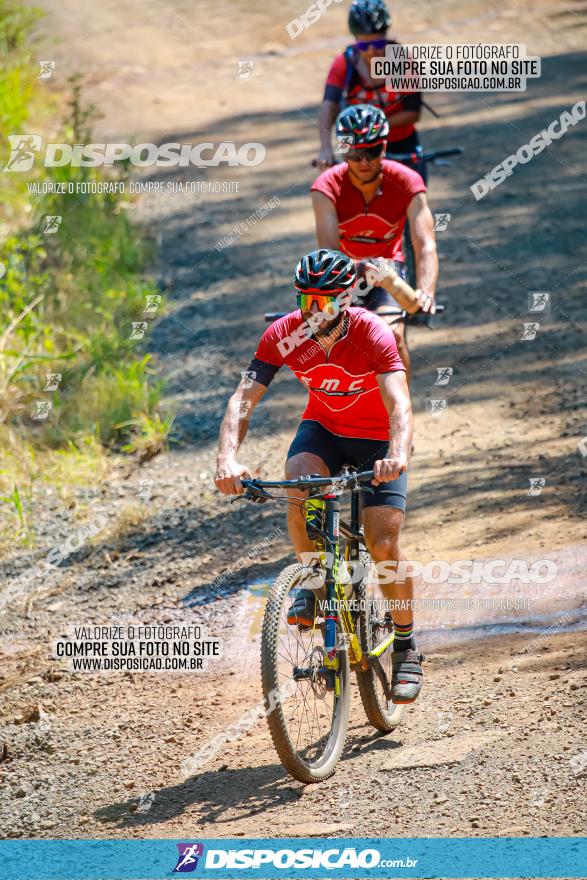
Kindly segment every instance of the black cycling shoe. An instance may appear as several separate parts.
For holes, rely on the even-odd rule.
[[[299,626],[312,627],[315,621],[316,603],[316,595],[314,591],[307,589],[299,589],[289,610],[287,616],[287,623],[293,626],[297,625]]]
[[[414,648],[409,650],[392,653],[392,703],[397,704],[409,704],[416,700],[421,690],[423,681],[423,674],[421,662],[426,658]]]

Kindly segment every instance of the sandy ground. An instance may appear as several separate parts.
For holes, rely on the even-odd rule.
[[[396,734],[380,739],[367,726],[355,691],[348,747],[335,777],[320,786],[302,787],[283,774],[263,724],[219,755],[195,779],[183,780],[180,763],[259,700],[257,611],[250,584],[271,577],[291,559],[283,536],[229,578],[221,599],[209,591],[212,580],[283,523],[280,509],[230,504],[216,496],[211,482],[215,440],[226,397],[253,352],[265,309],[286,309],[294,261],[314,244],[308,196],[317,104],[329,58],[345,43],[344,9],[337,6],[296,41],[289,40],[283,26],[302,9],[289,1],[269,16],[263,4],[113,3],[95,5],[45,1],[42,53],[57,60],[55,86],[81,69],[88,95],[104,111],[95,139],[258,140],[267,145],[267,160],[257,168],[175,172],[156,179],[238,182],[237,194],[159,194],[140,199],[134,214],[160,245],[154,273],[170,294],[171,310],[155,326],[153,343],[178,411],[178,445],[141,469],[116,461],[106,481],[84,496],[84,503],[110,514],[135,498],[140,480],[151,480],[151,498],[121,536],[74,558],[54,588],[33,591],[29,603],[8,609],[2,617],[2,741],[0,827],[6,837],[212,836],[377,835],[386,836],[584,834],[585,637],[570,625],[548,640],[539,633],[569,609],[574,626],[584,614],[585,461],[576,444],[587,432],[583,301],[586,260],[582,230],[585,132],[581,124],[478,204],[467,187],[584,95],[585,7],[577,3],[429,3],[415,12],[396,2],[396,30],[402,39],[479,40],[526,42],[529,53],[543,56],[543,77],[523,95],[454,94],[432,97],[441,119],[426,115],[421,127],[427,146],[463,145],[467,153],[455,167],[433,169],[430,199],[434,211],[451,213],[448,229],[437,234],[442,264],[439,296],[450,308],[437,330],[413,332],[416,441],[404,542],[407,556],[418,559],[541,557],[573,559],[541,601],[541,621],[531,629],[521,616],[483,640],[485,620],[454,620],[450,642],[430,624],[426,687]],[[228,642],[227,657],[205,674],[81,676],[63,672],[50,657],[50,641],[70,624],[114,621],[199,621]],[[280,375],[255,420],[242,458],[264,476],[278,474],[304,400],[295,380]],[[551,291],[552,305],[533,341],[522,341],[529,291]],[[219,254],[215,243],[276,194],[280,205],[230,248]],[[441,419],[431,417],[428,402],[441,392],[449,404]],[[6,576],[22,570],[31,560],[21,557],[4,561]],[[438,367],[454,367],[449,386],[435,387]],[[250,79],[235,79],[239,59],[254,61]],[[540,494],[527,494],[534,477],[545,481]],[[57,514],[47,506],[43,516],[49,526]]]

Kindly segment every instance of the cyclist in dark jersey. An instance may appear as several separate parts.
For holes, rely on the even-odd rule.
[[[375,562],[403,560],[399,540],[407,498],[407,471],[412,432],[412,417],[409,392],[393,334],[382,319],[362,308],[349,307],[350,294],[358,281],[354,262],[342,253],[322,248],[301,258],[294,279],[299,308],[274,322],[263,334],[245,378],[230,399],[220,432],[215,484],[226,495],[243,494],[241,477],[250,477],[250,469],[238,461],[239,448],[245,438],[252,413],[281,366],[288,366],[308,390],[308,402],[287,456],[286,479],[313,474],[328,476],[337,473],[344,464],[352,464],[360,470],[374,470],[372,492],[362,492],[363,516],[366,543]],[[385,597],[398,603],[393,607],[394,643],[392,686],[394,703],[413,703],[422,685],[421,655],[417,652],[413,636],[413,583],[408,576],[405,581],[380,584]],[[315,547],[306,534],[305,520],[298,505],[288,505],[288,527],[297,556],[315,556]],[[317,599],[311,589],[300,589],[287,616],[291,626],[312,626]],[[304,498],[304,492],[292,491],[292,496]]]
[[[345,162],[328,169],[318,176],[311,186],[318,246],[341,250],[355,260],[386,258],[392,260],[398,274],[404,277],[404,255],[402,249],[402,234],[408,217],[410,222],[410,235],[415,256],[417,291],[421,310],[433,312],[438,269],[433,218],[426,200],[426,186],[418,173],[397,162],[384,159],[383,155],[388,134],[388,120],[380,109],[367,105],[354,105],[342,111],[337,122],[337,136],[347,138],[348,151],[344,154]],[[373,287],[363,299],[363,305],[373,312],[397,303],[383,287]],[[400,355],[409,378],[410,362],[403,323],[397,321],[392,327]]]
[[[385,47],[396,42],[387,38],[387,31],[391,23],[391,17],[383,0],[354,0],[349,11],[349,27],[356,41],[334,60],[327,76],[322,107],[319,118],[321,147],[317,160],[318,167],[323,170],[335,162],[332,147],[332,129],[338,113],[345,105],[358,104],[370,104],[380,107],[386,114],[390,127],[387,148],[388,153],[412,153],[420,143],[415,124],[420,118],[422,100],[421,93],[389,92],[385,90],[385,80],[373,80],[370,73],[370,62],[373,57],[385,56]],[[416,168],[425,180],[426,165],[420,165]]]

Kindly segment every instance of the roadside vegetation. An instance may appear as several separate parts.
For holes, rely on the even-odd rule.
[[[15,540],[30,545],[34,543],[32,523],[35,485],[48,484],[66,494],[74,484],[94,482],[107,471],[109,452],[132,454],[142,460],[154,456],[165,444],[173,419],[160,410],[163,388],[148,352],[148,325],[165,307],[159,291],[143,274],[150,255],[148,241],[128,220],[124,193],[77,193],[76,184],[124,178],[129,171],[67,166],[45,169],[37,152],[32,171],[0,171],[0,547]],[[8,136],[34,132],[48,140],[71,144],[91,142],[95,110],[84,106],[79,83],[70,81],[68,95],[59,94],[39,77],[39,64],[30,32],[41,14],[12,0],[0,0],[0,51],[5,62],[0,70],[0,165],[3,170],[11,157]],[[42,192],[53,182],[66,184],[74,193]],[[38,193],[29,192],[34,182]]]

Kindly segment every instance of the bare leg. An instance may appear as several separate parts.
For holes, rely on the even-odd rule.
[[[413,626],[413,613],[411,601],[413,597],[413,582],[411,577],[406,577],[405,582],[380,583],[380,588],[385,598],[400,602],[404,599],[408,609],[400,610],[393,606],[392,615],[394,626],[394,639],[392,659],[392,702],[401,704],[412,703],[419,695],[422,685],[421,655],[415,650],[412,636]],[[398,562],[404,558],[399,545],[399,535],[404,517],[403,511],[383,506],[364,509],[363,515],[367,545],[375,562],[392,561]]]
[[[404,513],[400,510],[395,508],[382,506],[383,507],[368,507],[363,509],[363,519],[366,541],[370,554],[375,562],[392,561],[398,562],[404,558],[400,548],[399,538],[404,519]],[[411,602],[413,598],[413,579],[408,575],[404,582],[396,582],[379,584],[385,599],[400,601],[404,600]],[[408,610],[393,610],[392,615],[394,623],[400,626],[407,626],[413,623],[413,612],[408,604]]]
[[[288,509],[288,527],[290,538],[298,559],[301,553],[310,553],[315,552],[315,544],[307,537],[304,512],[300,506],[289,504]],[[301,453],[291,457],[286,464],[286,479],[293,479],[311,474],[323,476],[329,476],[330,472],[324,461],[318,456],[311,453]],[[307,493],[297,490],[288,490],[290,498],[305,499]]]

